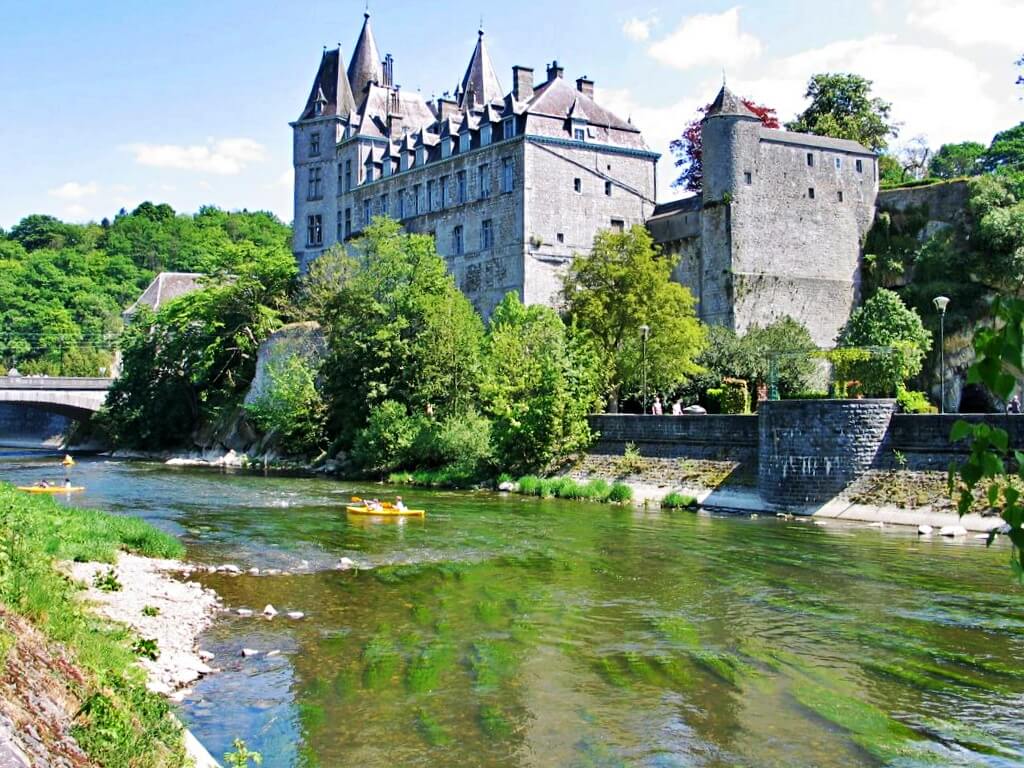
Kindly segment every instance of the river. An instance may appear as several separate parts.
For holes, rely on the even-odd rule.
[[[429,510],[426,520],[384,525],[349,519],[338,511],[351,494],[378,495],[380,488],[328,480],[222,473],[96,459],[81,461],[73,478],[89,490],[70,502],[138,516],[180,536],[195,562],[288,570],[290,576],[202,576],[230,608],[252,607],[255,618],[224,614],[202,640],[221,671],[199,682],[182,706],[182,715],[213,754],[222,755],[236,735],[263,754],[266,768],[302,766],[683,766],[1024,765],[1024,590],[1012,581],[1006,544],[919,538],[910,530],[661,512],[482,493],[406,491],[406,499]],[[59,475],[52,456],[11,451],[0,454],[0,478],[21,484]],[[332,569],[343,555],[361,566],[356,572]],[[258,616],[267,602],[283,613],[270,621]],[[302,611],[306,618],[290,621],[284,611]],[[242,659],[243,646],[262,653]]]

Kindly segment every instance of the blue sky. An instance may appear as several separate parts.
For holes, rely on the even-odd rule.
[[[150,198],[190,212],[207,203],[230,209],[271,209],[287,222],[291,219],[290,128],[301,109],[324,46],[340,43],[348,56],[362,23],[363,2],[306,0],[302,4],[264,1],[74,2],[0,0],[0,226],[9,227],[31,212],[49,213],[71,220],[99,219]],[[1020,0],[912,0],[723,2],[590,0],[586,3],[523,0],[487,5],[483,21],[489,49],[503,87],[510,90],[512,64],[532,65],[541,78],[545,63],[557,57],[572,80],[585,73],[597,81],[598,99],[641,127],[650,146],[665,155],[659,170],[659,198],[674,197],[668,143],[714,94],[725,70],[734,91],[777,108],[783,120],[800,110],[806,78],[817,71],[854,71],[874,79],[876,92],[894,103],[894,118],[903,124],[898,144],[923,134],[932,145],[968,139],[989,142],[993,133],[1024,120],[1024,88],[1016,87],[1014,62],[1024,51],[1024,3]],[[480,4],[451,0],[430,3],[371,2],[372,22],[381,52],[394,54],[396,82],[430,95],[453,89],[470,57],[480,19]]]

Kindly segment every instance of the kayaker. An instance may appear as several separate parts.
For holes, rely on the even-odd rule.
[[[72,486],[71,481],[69,477],[65,477],[64,482],[64,487],[69,490]]]
[[[44,479],[37,482],[35,486],[42,488],[50,488],[50,483],[46,480]]]
[[[366,502],[367,508],[375,512],[379,512],[383,510],[381,503],[376,499],[371,499]]]
[[[400,511],[406,511],[407,508],[403,501],[401,496],[396,496],[395,508]]]

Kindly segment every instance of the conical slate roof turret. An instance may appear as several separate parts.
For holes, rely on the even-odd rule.
[[[725,83],[705,114],[705,119],[717,116],[730,116],[750,118],[759,120],[756,114],[750,110],[742,100],[729,90]]]
[[[332,51],[324,50],[318,71],[300,119],[306,119],[328,115],[347,116],[356,110],[340,48]]]
[[[374,37],[370,23],[370,15],[367,11],[364,15],[364,23],[348,68],[348,78],[357,107],[361,108],[366,99],[368,85],[372,83],[381,83],[383,78],[380,55]]]
[[[496,75],[484,42],[484,32],[481,28],[478,33],[478,40],[465,74],[457,90],[459,105],[462,109],[471,108],[477,105],[483,105],[503,100],[503,92]]]

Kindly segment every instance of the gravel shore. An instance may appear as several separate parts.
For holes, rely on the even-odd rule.
[[[67,564],[72,578],[87,586],[82,598],[95,606],[100,615],[129,626],[142,638],[155,640],[158,656],[154,661],[144,657],[139,661],[148,673],[148,686],[152,691],[175,698],[175,693],[211,670],[196,648],[196,638],[211,622],[220,603],[217,594],[194,582],[180,580],[177,576],[190,574],[191,567],[179,561],[150,558],[121,553],[115,566],[95,562]],[[122,588],[112,591],[105,591],[97,587],[97,576],[103,577],[111,569]]]

